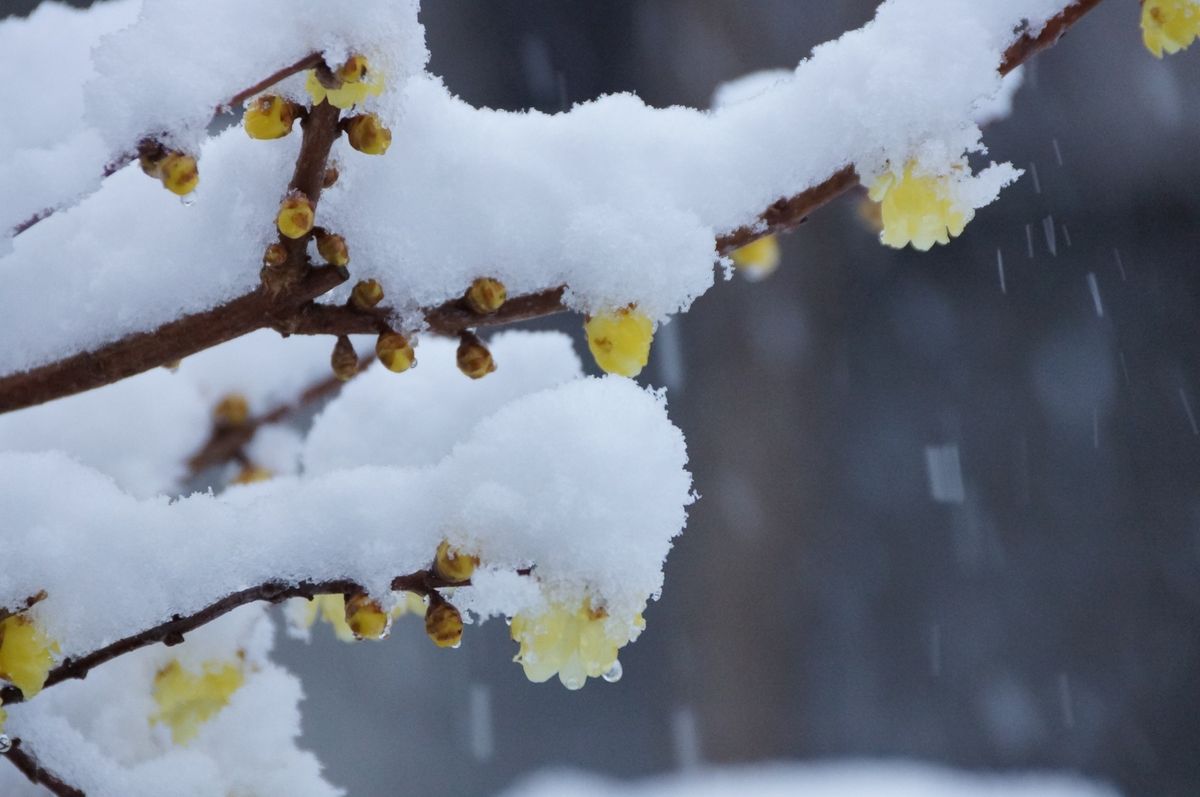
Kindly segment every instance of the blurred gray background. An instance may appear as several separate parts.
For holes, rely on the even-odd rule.
[[[1200,47],[1158,63],[1141,46],[1135,0],[1109,0],[1031,67],[1012,117],[988,129],[990,154],[1031,172],[977,217],[962,238],[927,255],[883,248],[857,218],[858,197],[843,198],[784,241],[785,263],[770,281],[720,284],[659,334],[646,382],[670,387],[671,415],[687,436],[700,500],[668,565],[664,598],[647,611],[648,631],[622,654],[626,676],[617,684],[591,682],[580,694],[524,680],[503,622],[470,628],[460,651],[435,650],[414,618],[402,620],[388,643],[346,647],[319,632],[311,645],[282,641],[282,658],[306,680],[305,739],[352,795],[488,795],[535,768],[568,765],[626,777],[717,763],[858,756],[911,757],[982,769],[1066,768],[1115,783],[1131,796],[1200,794],[1200,293]],[[870,19],[875,3],[864,0],[429,0],[424,11],[434,72],[475,105],[554,111],[605,92],[634,90],[650,103],[706,106],[715,84],[755,69],[795,65],[812,47]],[[36,3],[0,0],[5,13],[25,13]],[[548,324],[579,336],[574,318]]]

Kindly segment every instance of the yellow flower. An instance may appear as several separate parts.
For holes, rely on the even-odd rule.
[[[152,722],[165,724],[169,727],[175,744],[184,746],[197,735],[201,726],[227,705],[231,696],[244,684],[244,674],[240,663],[205,662],[199,675],[187,670],[176,659],[156,674],[153,687],[153,697],[159,709],[151,718]]]
[[[326,100],[332,105],[344,110],[362,102],[369,96],[377,96],[382,93],[384,86],[383,76],[377,73],[369,73],[368,79],[349,82],[344,80],[339,88],[333,89],[326,88],[319,80],[314,70],[307,72],[306,89],[312,98],[314,106]]]
[[[1143,0],[1141,24],[1144,44],[1152,54],[1161,59],[1165,53],[1173,54],[1187,48],[1200,34],[1200,3],[1195,0]]]
[[[553,605],[546,611],[534,617],[521,613],[512,618],[511,637],[520,647],[514,661],[520,662],[529,681],[540,683],[557,674],[561,683],[570,690],[580,689],[589,677],[603,677],[611,681],[619,678],[618,650],[639,635],[645,624],[641,614],[637,614],[629,628],[613,633],[606,612],[592,609],[589,601],[585,601],[575,610],[557,604]]]
[[[291,132],[295,119],[295,112],[291,103],[278,96],[264,95],[253,100],[245,109],[243,117],[243,125],[246,132],[252,139],[265,140],[276,139],[286,136]]]
[[[780,247],[776,235],[767,235],[736,250],[730,254],[736,268],[741,271],[750,279],[759,279],[767,277],[776,270],[780,261]]]
[[[0,679],[7,681],[18,688],[26,698],[31,698],[41,690],[54,663],[54,656],[59,650],[58,643],[46,636],[26,615],[10,615],[0,622]]]
[[[886,245],[900,249],[910,243],[919,251],[927,251],[936,243],[947,244],[951,237],[959,236],[974,214],[973,209],[958,207],[950,195],[947,178],[914,174],[914,164],[910,162],[899,177],[889,170],[879,177],[870,188],[869,197],[881,205],[883,230],[880,240]]]
[[[654,331],[653,324],[649,318],[632,307],[600,314],[586,319],[585,328],[589,348],[598,366],[606,372],[631,377],[637,376],[647,364]]]

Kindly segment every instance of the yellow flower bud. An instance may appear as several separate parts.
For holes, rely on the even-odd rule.
[[[363,79],[368,72],[369,64],[365,56],[358,54],[354,54],[340,67],[336,71],[334,75],[344,83],[357,83]]]
[[[322,184],[322,188],[329,188],[335,184],[340,176],[340,172],[336,166],[330,165],[326,169],[323,175]]]
[[[376,640],[385,638],[390,631],[391,619],[388,613],[383,610],[381,604],[362,592],[351,597],[345,601],[345,621],[356,639],[371,639]]]
[[[286,237],[293,239],[302,238],[310,232],[315,222],[315,208],[312,202],[301,192],[293,192],[281,203],[277,219],[277,226],[280,233]]]
[[[868,196],[874,201],[880,203],[883,228],[880,240],[887,246],[902,248],[910,243],[916,249],[927,252],[935,243],[948,244],[951,238],[959,236],[974,215],[973,209],[960,207],[954,201],[948,188],[949,178],[931,175],[916,174],[914,163],[909,162],[899,176],[887,170],[872,184]]]
[[[426,612],[425,619],[426,633],[438,647],[456,647],[460,644],[463,631],[463,622],[460,612],[451,604],[444,602],[438,602],[431,605]]]
[[[730,255],[736,268],[748,278],[754,280],[765,278],[776,270],[781,258],[780,248],[777,237],[773,235],[767,235],[734,251]]]
[[[374,279],[358,281],[351,291],[350,304],[357,309],[366,310],[375,306],[384,298],[384,292],[379,282]]]
[[[248,421],[249,413],[248,401],[244,395],[236,393],[231,393],[219,400],[213,411],[214,419],[217,424],[223,426],[240,426]]]
[[[449,582],[458,583],[464,582],[470,579],[479,563],[478,557],[465,554],[449,545],[448,541],[444,541],[438,545],[434,563],[434,570],[437,576]]]
[[[41,690],[54,663],[54,655],[59,649],[58,644],[47,636],[24,614],[10,615],[0,622],[0,679],[9,682],[20,690],[25,698],[31,698]]]
[[[331,355],[331,366],[335,376],[340,381],[345,382],[354,377],[358,371],[358,356],[349,338],[343,335],[338,337]]]
[[[194,157],[181,153],[175,152],[168,155],[160,162],[160,178],[164,186],[173,193],[182,196],[189,194],[195,189],[198,184],[199,178],[197,164]]]
[[[374,155],[381,155],[385,154],[390,145],[392,136],[391,131],[383,125],[375,114],[361,114],[345,120],[344,124],[348,141],[353,148],[365,154]]]
[[[632,307],[591,316],[584,322],[589,348],[598,366],[606,372],[631,377],[637,376],[647,364],[654,331],[653,324],[649,318]]]
[[[231,484],[238,485],[252,484],[269,480],[275,476],[274,472],[267,468],[247,463],[231,481]]]
[[[317,249],[322,258],[331,265],[344,268],[349,262],[348,248],[344,239],[341,235],[329,233],[317,235]]]
[[[264,253],[263,260],[264,267],[278,268],[286,262],[288,255],[286,248],[281,243],[273,243],[267,247]]]
[[[1161,59],[1164,54],[1174,54],[1189,47],[1200,34],[1200,3],[1196,0],[1143,0],[1141,22],[1144,44],[1152,54]]]
[[[286,136],[291,132],[295,119],[295,109],[291,103],[278,96],[264,95],[255,99],[246,107],[243,117],[243,126],[247,134],[254,139],[265,140],[276,139]]]
[[[206,662],[199,674],[188,671],[175,659],[155,675],[152,696],[160,709],[150,718],[152,722],[168,725],[175,745],[185,745],[197,736],[202,725],[228,705],[230,698],[244,683],[244,674],[239,663]]]
[[[462,373],[473,379],[480,379],[497,369],[490,351],[477,336],[471,333],[463,333],[456,355],[457,366]]]
[[[380,334],[376,344],[376,354],[381,363],[390,370],[397,373],[403,372],[415,365],[415,353],[409,341],[402,335],[392,332]]]
[[[474,312],[480,315],[488,315],[497,312],[507,299],[507,293],[505,285],[498,280],[491,278],[479,278],[473,281],[465,296],[465,301]]]

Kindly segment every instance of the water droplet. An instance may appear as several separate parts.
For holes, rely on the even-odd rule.
[[[450,646],[451,649],[458,649],[460,648],[462,643],[460,638],[460,640],[451,645]]]
[[[196,203],[196,192],[194,191],[180,197],[181,204],[188,208]]]
[[[0,754],[7,754],[12,748],[11,738],[6,735],[0,734]]]
[[[511,627],[513,618],[509,616],[505,616],[504,621],[506,625]]]
[[[582,688],[586,679],[585,677],[580,677],[572,674],[561,679],[564,686],[569,690],[575,691]]]
[[[609,683],[614,683],[620,680],[623,674],[623,668],[619,660],[615,660],[610,668],[603,673],[602,676],[603,680]]]

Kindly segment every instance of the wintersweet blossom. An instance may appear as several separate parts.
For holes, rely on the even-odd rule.
[[[7,616],[0,624],[0,679],[10,683],[18,688],[26,698],[33,697],[41,690],[54,663],[54,655],[59,649],[57,643],[45,635],[25,614]]]
[[[159,710],[151,717],[151,722],[164,724],[169,728],[175,745],[185,745],[197,736],[202,725],[214,716],[229,703],[230,697],[244,684],[243,662],[229,662],[211,661],[204,664],[200,673],[195,673],[182,666],[178,660],[174,660],[156,674],[153,687],[153,696]]]
[[[383,76],[370,70],[366,59],[355,55],[344,66],[338,69],[336,75],[341,81],[341,86],[337,88],[327,88],[317,76],[315,70],[307,72],[306,89],[312,98],[314,106],[326,100],[332,105],[341,109],[348,109],[362,102],[369,96],[377,96],[382,93],[385,83]]]
[[[654,331],[652,320],[632,307],[601,313],[586,319],[585,326],[588,345],[597,365],[606,372],[629,377],[637,376],[647,364]]]
[[[919,251],[927,251],[936,243],[947,244],[951,238],[959,236],[974,215],[974,209],[957,204],[951,192],[948,177],[919,173],[910,161],[899,176],[889,169],[877,178],[869,189],[869,197],[881,206],[883,230],[880,240],[886,245],[900,249],[910,243]]]
[[[557,673],[561,683],[570,690],[580,689],[589,677],[602,677],[611,681],[620,677],[618,650],[638,637],[646,625],[641,613],[636,614],[628,626],[614,625],[604,610],[592,608],[586,599],[578,608],[572,609],[556,603],[540,614],[519,613],[511,620],[511,637],[521,645],[514,660],[520,663],[530,681],[541,684]]]
[[[767,235],[734,251],[730,255],[735,267],[748,278],[754,280],[765,278],[774,272],[780,263],[781,253],[778,238],[774,235]]]
[[[1200,34],[1200,3],[1195,0],[1143,0],[1141,24],[1144,44],[1152,54],[1161,59],[1165,53],[1174,54],[1189,47]]]

